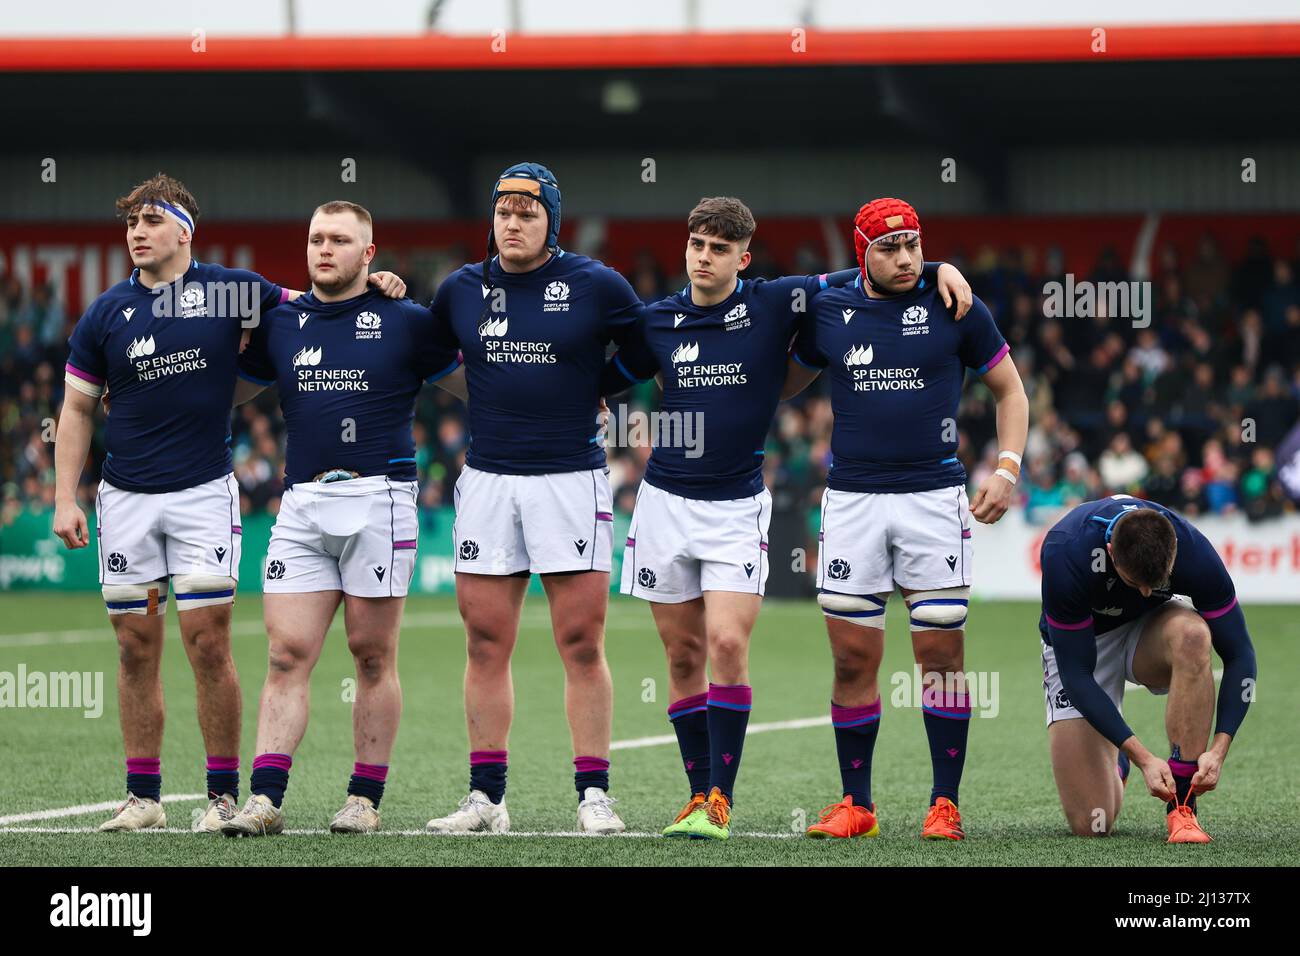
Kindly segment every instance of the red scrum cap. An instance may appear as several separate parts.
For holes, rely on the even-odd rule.
[[[921,232],[918,215],[913,207],[903,200],[892,198],[880,198],[868,202],[859,209],[854,221],[854,240],[856,257],[866,282],[872,283],[866,269],[866,253],[870,245],[885,237],[914,232],[919,238]]]

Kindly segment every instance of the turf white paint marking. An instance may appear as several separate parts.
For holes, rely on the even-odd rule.
[[[71,817],[114,810],[121,804],[121,800],[81,805],[23,813],[0,817],[0,826],[6,826],[10,824]],[[165,803],[174,802],[207,800],[206,794],[170,794],[162,796],[161,802]],[[75,828],[67,832],[83,832]]]
[[[513,831],[502,834],[479,833],[459,834],[430,834],[423,830],[381,830],[373,834],[352,835],[342,838],[347,840],[387,837],[425,837],[432,840],[447,840],[508,837],[520,838],[639,839],[662,838],[662,834],[655,832],[627,832],[603,836],[575,831]],[[98,832],[94,827],[36,827],[3,827],[0,833],[45,834],[89,834]],[[215,834],[199,834],[186,829],[153,829],[134,832],[157,837],[172,835],[212,840],[228,839]],[[735,830],[732,836],[774,839],[792,838],[802,834],[750,832]],[[329,836],[329,830],[322,829],[287,829],[279,836]],[[108,834],[105,839],[131,839],[133,835]]]

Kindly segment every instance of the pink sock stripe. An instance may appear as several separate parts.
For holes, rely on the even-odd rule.
[[[752,705],[752,689],[750,685],[718,685],[709,683],[708,700],[712,702],[727,704],[733,704]]]
[[[670,704],[667,711],[670,719],[685,711],[703,708],[707,705],[708,693],[704,693],[683,698]]]
[[[580,773],[608,771],[610,764],[608,759],[586,756],[580,756],[573,759],[575,771]]]
[[[95,376],[89,373],[76,368],[70,364],[65,364],[65,371],[79,378],[96,385],[103,385],[105,381],[103,378]]]
[[[355,762],[354,765],[353,775],[356,776],[382,782],[386,781],[387,774],[389,769],[388,765],[373,765],[359,762]]]
[[[851,706],[842,706],[832,702],[831,713],[833,723],[837,723],[860,720],[871,717],[879,717],[881,713],[881,701],[878,697],[871,705]]]
[[[1177,777],[1191,778],[1198,771],[1198,763],[1168,758],[1168,765],[1172,774]]]
[[[239,769],[239,756],[220,756],[208,755],[206,759],[206,769],[210,771],[234,771]]]
[[[161,762],[160,758],[126,758],[126,769],[128,774],[148,774],[159,775]]]
[[[494,750],[492,751],[472,751],[470,754],[470,765],[474,766],[486,764],[507,763],[507,750]]]
[[[269,767],[289,771],[292,765],[292,755],[276,753],[267,753],[255,756],[253,763],[253,769],[256,770],[262,768]]]
[[[1227,613],[1237,606],[1237,599],[1235,595],[1231,602],[1227,605],[1217,610],[1201,612],[1203,618],[1208,620],[1219,617]]]

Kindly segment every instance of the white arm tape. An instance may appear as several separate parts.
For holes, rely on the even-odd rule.
[[[1003,468],[999,468],[993,473],[996,475],[1004,478],[1014,486],[1017,482],[1017,477],[1008,470]]]
[[[1017,466],[1023,466],[1022,456],[1016,452],[1005,450],[998,452],[999,460],[1004,458],[1012,460]]]

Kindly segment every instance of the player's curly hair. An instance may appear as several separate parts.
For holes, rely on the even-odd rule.
[[[712,197],[701,199],[688,216],[688,230],[725,239],[729,241],[747,243],[756,231],[756,223],[751,211],[742,201],[733,197]]]
[[[199,216],[199,208],[194,196],[181,181],[164,173],[160,172],[152,177],[140,183],[127,194],[117,199],[115,205],[118,216],[124,219],[140,210],[149,200],[158,199],[184,208],[196,224]]]
[[[1116,521],[1111,537],[1111,554],[1114,564],[1136,583],[1153,589],[1165,585],[1176,553],[1177,541],[1174,527],[1166,516],[1152,509],[1138,508],[1126,513]]]

